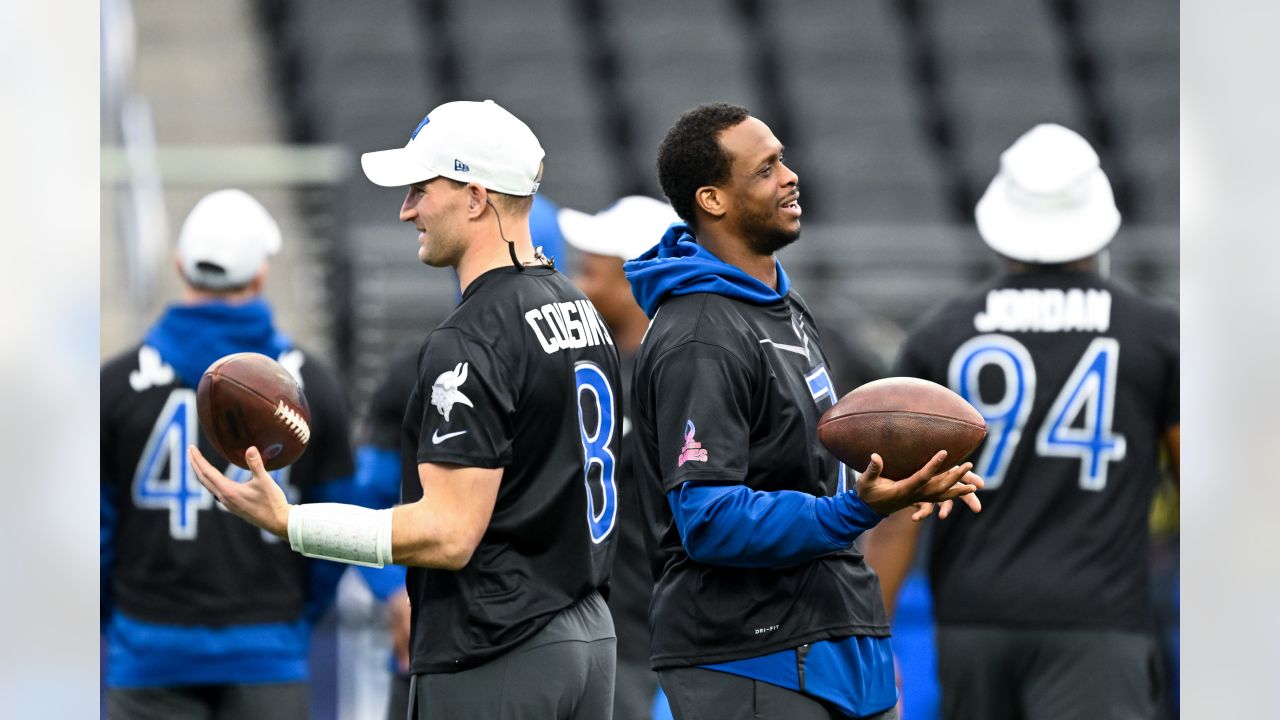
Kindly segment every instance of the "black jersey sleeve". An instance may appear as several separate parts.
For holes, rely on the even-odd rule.
[[[494,347],[452,328],[441,328],[429,337],[418,370],[418,390],[422,398],[422,417],[417,446],[417,461],[449,463],[473,467],[492,468],[504,467],[511,462],[515,403],[512,373],[499,361]]]
[[[655,428],[663,491],[667,493],[689,481],[742,482],[747,474],[747,449],[750,443],[752,386],[751,375],[743,361],[727,349],[715,344],[691,341],[671,349],[655,362],[652,374]]]

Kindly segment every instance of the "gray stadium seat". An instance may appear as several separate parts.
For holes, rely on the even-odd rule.
[[[1000,265],[971,227],[958,225],[859,225],[825,225],[807,230],[797,243],[783,251],[782,260],[792,277],[806,277],[806,284],[801,290],[812,304],[820,296],[834,306],[857,306],[887,318],[902,327],[910,326],[941,302],[971,289],[975,284],[993,275]]]
[[[902,27],[892,3],[885,0],[862,0],[854,3],[843,0],[807,0],[802,6],[777,2],[761,4],[765,27],[780,46],[780,57],[787,66],[798,56],[831,53],[843,58],[855,58],[875,64],[886,59],[892,64],[906,64],[907,48]],[[791,81],[797,76],[784,66],[784,81]]]
[[[1024,62],[1031,59],[1062,57],[1062,42],[1048,9],[1048,3],[1041,0],[985,0],[981,2],[955,2],[951,0],[921,0],[922,11],[931,29],[932,41],[944,63],[961,57],[974,64],[999,67],[1014,59]]]
[[[680,114],[707,101],[738,103],[759,112],[759,97],[746,40],[746,28],[729,1],[688,2],[669,0],[641,3],[610,0],[604,4],[611,45],[617,55],[618,81],[634,133],[631,151],[633,172],[651,188],[656,188],[655,162],[657,145]]]
[[[1096,61],[1099,96],[1114,128],[1115,153],[1132,177],[1131,219],[1174,224],[1178,218],[1179,86],[1179,19],[1177,3],[1170,0],[1128,0],[1118,3],[1095,0],[1077,0],[1085,40]]]
[[[464,96],[470,99],[492,98],[522,119],[534,130],[548,156],[543,192],[565,206],[588,209],[598,209],[619,194],[620,182],[604,139],[603,118],[592,88],[586,49],[569,0],[535,3],[512,0],[485,3],[453,3],[450,10],[455,45],[459,48],[460,83]]]
[[[1074,92],[1060,75],[1013,74],[994,76],[982,74],[966,76],[961,67],[951,71],[943,96],[950,113],[957,143],[957,153],[963,174],[972,187],[980,191],[988,183],[998,167],[998,155],[1023,133],[1040,123],[1054,122],[1085,134],[1084,114]]]
[[[918,129],[911,125],[848,121],[807,135],[808,140],[788,151],[788,163],[801,177],[802,204],[812,220],[840,222],[921,222],[946,220],[949,213],[943,181],[944,174],[931,153],[920,141]]]

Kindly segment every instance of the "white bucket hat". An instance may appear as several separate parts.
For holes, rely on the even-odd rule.
[[[430,111],[414,130],[405,147],[362,154],[361,165],[368,179],[381,187],[401,187],[443,176],[461,182],[475,182],[489,190],[516,196],[530,196],[537,191],[540,179],[540,166],[545,154],[535,135],[525,123],[491,100],[481,102],[457,101],[443,104]]]
[[[280,229],[268,211],[248,193],[237,189],[225,189],[207,195],[196,204],[183,223],[178,242],[178,255],[183,274],[195,286],[211,289],[225,289],[245,285],[255,277],[267,259],[279,252],[282,242]]]
[[[635,258],[657,244],[671,223],[680,220],[669,204],[646,196],[629,196],[621,199],[608,208],[593,215],[568,208],[561,208],[558,217],[561,231],[567,243],[579,251],[628,260]]]
[[[1072,130],[1056,124],[1041,124],[1024,134],[1001,154],[999,171],[977,204],[975,213],[978,230],[985,242],[999,254],[1019,261],[1045,264],[1068,262],[1091,256],[1104,248],[1116,234],[1121,222],[1109,181],[1100,167],[1098,155],[1086,140]]]

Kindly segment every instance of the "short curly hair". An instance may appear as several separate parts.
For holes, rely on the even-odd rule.
[[[717,138],[719,133],[744,121],[750,116],[750,111],[743,107],[724,103],[702,104],[684,113],[668,131],[659,146],[657,163],[659,185],[677,214],[690,225],[694,224],[695,193],[699,187],[721,183],[729,177],[731,160]]]

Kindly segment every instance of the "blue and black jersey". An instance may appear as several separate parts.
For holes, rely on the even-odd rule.
[[[1090,272],[1043,271],[1006,275],[968,297],[948,303],[911,332],[901,352],[896,373],[927,379],[951,387],[982,412],[988,425],[987,437],[971,458],[985,483],[982,514],[958,513],[934,525],[929,558],[935,613],[940,623],[1000,625],[1027,628],[1149,630],[1152,620],[1148,565],[1148,514],[1160,476],[1160,438],[1179,421],[1179,317],[1175,306],[1142,297],[1124,285]]]
[[[633,387],[638,479],[669,493],[687,483],[743,485],[755,491],[796,491],[817,497],[851,490],[852,475],[823,448],[816,435],[817,418],[837,400],[816,328],[802,300],[793,290],[772,304],[757,304],[708,292],[666,299],[657,311],[637,360]],[[668,504],[652,505],[661,533],[662,564],[650,616],[654,668],[706,664],[755,657],[809,643],[858,635],[887,637],[889,629],[876,578],[854,545],[790,566],[736,567],[699,562],[689,557]]]
[[[503,268],[486,271],[468,286],[458,307],[424,342],[402,429],[402,500],[411,503],[424,495],[417,468],[421,462],[504,469],[491,520],[469,563],[460,570],[410,568],[407,583],[413,608],[411,651],[413,673],[440,673],[464,670],[495,658],[537,633],[560,611],[600,590],[605,596],[620,522],[618,483],[623,417],[618,355],[608,328],[584,294],[551,267]]]
[[[196,385],[209,348],[268,351],[299,380],[312,412],[312,433],[308,447],[296,464],[272,473],[293,502],[325,500],[358,501],[352,491],[353,464],[346,403],[335,375],[312,354],[283,342],[221,345],[202,337],[202,328],[218,334],[218,321],[204,323],[198,307],[175,307],[167,317],[184,316],[183,332],[157,336],[108,361],[101,370],[101,452],[103,623],[108,642],[107,684],[118,687],[247,682],[284,682],[304,679],[311,623],[329,605],[342,565],[303,558],[282,541],[229,514],[197,480],[187,458],[186,445],[195,443],[209,460],[235,479],[249,475],[220,456],[199,428],[196,409]],[[222,307],[234,317],[244,308]]]

